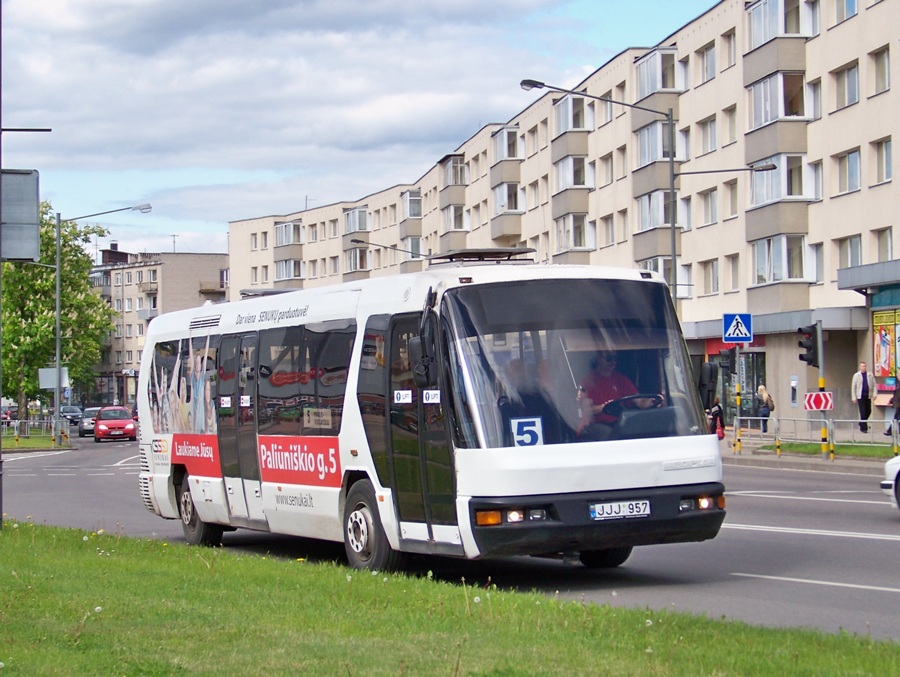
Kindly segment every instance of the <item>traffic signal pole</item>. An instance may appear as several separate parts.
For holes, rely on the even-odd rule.
[[[735,343],[735,364],[736,386],[736,401],[735,432],[734,453],[740,455],[742,450],[741,445],[741,424],[740,420],[741,414],[741,382],[740,343]]]
[[[818,374],[818,386],[819,392],[825,392],[824,359],[824,355],[823,336],[821,320],[816,320],[816,342]],[[832,444],[829,451],[827,428],[827,415],[824,409],[820,412],[822,417],[821,428],[821,448],[823,459],[827,456],[833,461],[834,459],[834,449]]]

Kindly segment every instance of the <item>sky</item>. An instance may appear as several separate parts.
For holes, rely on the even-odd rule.
[[[518,82],[528,77],[564,87],[573,86],[628,46],[653,46],[716,4],[717,0],[120,0],[2,0],[2,128],[51,128],[45,133],[5,132],[0,139],[0,161],[4,169],[37,169],[41,194],[64,219],[150,202],[150,214],[129,211],[85,220],[105,226],[111,233],[95,245],[105,249],[111,240],[128,252],[227,252],[228,221],[288,213],[345,200],[354,201],[397,184],[412,183],[486,124],[507,122],[541,95],[521,90]]]

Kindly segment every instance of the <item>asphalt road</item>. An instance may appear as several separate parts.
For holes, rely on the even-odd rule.
[[[735,465],[727,457],[724,471],[729,513],[719,537],[705,543],[639,547],[625,565],[615,570],[592,571],[562,561],[527,558],[480,562],[432,559],[414,561],[413,569],[430,570],[439,578],[475,585],[494,583],[501,587],[540,591],[563,598],[652,610],[677,610],[775,627],[806,627],[900,640],[897,610],[900,605],[900,514],[879,490],[881,463],[834,464],[819,460],[802,463],[763,458],[762,467]],[[77,441],[76,451],[15,454],[4,448],[3,511],[8,516],[20,520],[183,542],[180,523],[155,517],[145,509],[138,496],[138,452],[137,443]],[[342,560],[342,545],[241,531],[225,534],[225,546],[295,558]]]

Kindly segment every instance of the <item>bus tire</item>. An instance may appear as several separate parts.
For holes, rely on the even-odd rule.
[[[220,545],[223,532],[223,526],[206,523],[201,521],[196,511],[189,488],[189,475],[185,475],[181,483],[177,488],[178,506],[186,541],[192,545],[216,546]]]
[[[619,566],[627,560],[632,552],[633,548],[632,546],[589,551],[583,551],[579,553],[579,558],[582,564],[588,568],[614,568]]]
[[[369,480],[360,480],[353,484],[348,493],[344,513],[344,543],[349,565],[356,569],[368,569],[374,571],[393,571],[399,569],[403,562],[403,555],[391,548],[378,517],[376,498],[374,488]]]

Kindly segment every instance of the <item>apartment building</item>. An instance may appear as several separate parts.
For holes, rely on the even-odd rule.
[[[804,419],[803,393],[818,388],[818,372],[799,360],[798,327],[822,321],[825,384],[835,395],[835,418],[856,418],[849,394],[850,379],[860,359],[873,365],[881,388],[892,389],[897,375],[900,317],[900,263],[892,239],[900,193],[893,181],[892,138],[900,129],[898,88],[890,83],[900,49],[900,0],[723,0],[652,47],[627,48],[575,86],[523,95],[526,108],[506,122],[487,125],[442,158],[421,178],[356,200],[281,215],[230,222],[229,242],[234,285],[230,297],[288,287],[311,287],[423,268],[422,255],[466,248],[526,246],[540,262],[638,267],[659,272],[670,281],[694,362],[721,360],[723,313],[752,313],[755,341],[742,348],[740,378],[744,394],[764,382],[777,401],[779,417]],[[892,349],[875,351],[875,335],[887,334]],[[752,398],[744,397],[744,415],[756,412]],[[872,418],[889,412],[882,405]],[[888,394],[875,400],[885,406]]]
[[[134,254],[120,251],[116,243],[101,252],[101,263],[91,270],[92,287],[111,305],[115,326],[105,344],[94,392],[83,394],[86,401],[95,404],[134,403],[146,327],[160,313],[195,307],[209,301],[214,303],[225,300],[229,286],[228,255],[200,253],[146,253]]]

